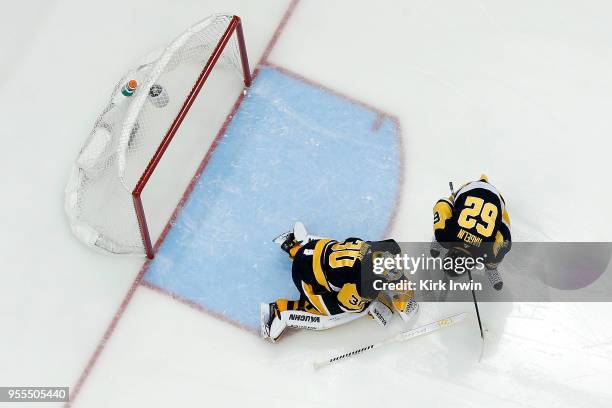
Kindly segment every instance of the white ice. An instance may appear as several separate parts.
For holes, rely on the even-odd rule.
[[[515,241],[611,241],[612,194],[608,185],[612,102],[612,4],[604,1],[397,1],[301,0],[270,56],[270,61],[399,116],[406,164],[401,206],[391,235],[399,240],[428,240],[431,234],[430,214],[433,201],[446,193],[449,178],[459,183],[486,172],[507,198]],[[484,360],[478,364],[479,338],[475,321],[408,343],[395,345],[319,372],[312,371],[311,361],[336,351],[389,335],[365,320],[325,333],[298,333],[273,346],[252,335],[141,286],[135,294],[75,400],[75,407],[188,407],[249,405],[266,407],[407,405],[411,406],[602,407],[612,406],[612,307],[610,303],[500,303],[481,306],[490,336]],[[92,2],[34,0],[4,3],[0,15],[0,119],[2,192],[0,250],[0,385],[75,385],[143,264],[141,259],[108,257],[89,250],[72,237],[63,212],[62,192],[73,160],[116,81],[140,56],[168,41],[198,19],[215,12],[228,11],[243,17],[252,67],[257,63],[289,3],[285,1],[177,1],[145,0]],[[470,304],[424,305],[419,322],[426,322],[448,313],[472,310]],[[227,114],[240,89],[239,85],[229,91],[211,90],[210,95]],[[187,179],[201,155],[188,165],[165,165],[180,179]],[[204,132],[213,136],[220,123],[214,123]],[[175,200],[184,186],[177,182]]]

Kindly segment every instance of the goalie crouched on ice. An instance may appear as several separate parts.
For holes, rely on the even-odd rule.
[[[418,307],[411,291],[380,291],[375,288],[374,281],[379,280],[390,282],[401,279],[403,275],[400,270],[386,270],[381,274],[375,274],[372,267],[374,258],[391,256],[400,252],[399,246],[394,240],[378,241],[367,241],[357,238],[350,238],[340,241],[308,235],[303,225],[297,222],[292,231],[283,234],[274,240],[292,259],[292,275],[294,283],[300,293],[299,300],[279,299],[275,302],[261,305],[261,336],[275,342],[288,327],[315,330],[323,330],[349,322],[364,315],[368,315],[383,326],[387,325],[394,311],[400,314],[403,320],[408,321],[416,314]]]

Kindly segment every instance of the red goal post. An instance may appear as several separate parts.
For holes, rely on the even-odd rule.
[[[157,53],[147,57],[144,62],[128,72],[116,85],[109,103],[98,118],[75,163],[65,193],[65,207],[72,229],[76,236],[90,246],[108,253],[145,255],[151,260],[155,255],[142,198],[142,193],[214,68],[220,64],[232,67],[241,76],[246,87],[252,84],[241,19],[237,16],[217,14],[198,22]],[[195,83],[188,80],[197,76]]]
[[[195,100],[234,32],[236,33],[244,79],[244,83],[246,87],[250,87],[251,83],[251,77],[241,21],[239,17],[234,15],[223,35],[216,46],[180,110],[154,154],[137,184],[132,193],[133,200],[146,255],[149,259],[153,259],[154,253],[141,196],[141,194],[154,171],[163,156],[165,151],[171,142],[179,127]]]

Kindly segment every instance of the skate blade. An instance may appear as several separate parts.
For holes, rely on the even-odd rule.
[[[285,242],[285,241],[291,233],[291,231],[288,231],[281,234],[275,238],[273,239],[273,243],[280,245]]]

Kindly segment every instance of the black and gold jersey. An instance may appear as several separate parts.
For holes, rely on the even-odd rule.
[[[312,268],[316,282],[330,292],[336,292],[339,305],[347,311],[359,311],[363,309],[366,302],[360,293],[362,263],[370,245],[358,238],[349,238],[341,242],[329,239],[317,240],[313,250]]]
[[[475,249],[482,248],[491,249],[483,252],[492,252],[493,257],[497,256],[501,247],[507,248],[511,241],[510,221],[504,198],[498,190],[488,182],[487,177],[483,175],[479,180],[464,184],[458,191],[449,197],[438,200],[434,208],[434,232],[436,240],[441,244],[448,248],[460,243],[465,247]]]
[[[330,315],[346,312],[362,312],[378,294],[371,282],[374,276],[372,270],[372,251],[385,251],[399,254],[400,248],[394,240],[374,241],[364,241],[358,238],[349,238],[342,241],[338,241],[330,239],[322,239],[311,241],[298,249],[293,260],[292,272],[294,283],[304,298],[323,314]]]

